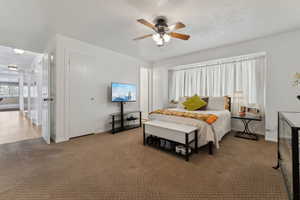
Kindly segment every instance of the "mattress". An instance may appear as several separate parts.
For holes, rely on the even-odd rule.
[[[212,110],[198,111],[188,111],[184,109],[180,108],[172,108],[168,110],[173,110],[177,111],[197,113],[206,114],[213,114],[219,117],[218,118],[212,125],[211,125],[201,120],[176,116],[159,114],[150,114],[149,117],[150,120],[157,120],[170,122],[188,125],[192,125],[198,127],[198,146],[200,147],[207,144],[209,142],[214,142],[215,146],[219,149],[219,143],[226,133],[230,132],[231,130],[231,113],[227,110],[220,110],[216,111]]]

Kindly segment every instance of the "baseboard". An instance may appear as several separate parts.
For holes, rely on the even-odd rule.
[[[277,139],[271,138],[265,138],[266,141],[273,142],[277,143]]]
[[[100,130],[94,131],[96,132],[91,134],[95,134],[96,136],[96,134],[111,133],[111,129],[107,129],[109,130]],[[55,141],[55,143],[60,143],[69,141],[69,139],[61,138],[56,138]]]
[[[106,133],[110,133],[111,131],[111,130],[109,127],[108,129],[104,130],[106,129],[102,129],[96,130],[94,134],[99,134]]]
[[[55,143],[60,143],[69,141],[69,139],[63,138],[55,138]]]
[[[277,143],[277,136],[276,138],[272,137],[268,137],[269,134],[266,134],[265,139],[266,141],[275,142]]]

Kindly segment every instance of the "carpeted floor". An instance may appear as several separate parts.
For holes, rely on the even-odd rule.
[[[143,145],[141,129],[134,130],[114,135],[108,134],[101,134],[83,137],[59,144],[46,145],[39,139],[4,145],[0,145],[0,200],[100,200],[104,199],[111,200],[150,200],[154,199],[163,200],[241,200],[245,199],[274,200],[286,200],[287,196],[281,173],[271,168],[275,163],[276,145],[262,140],[257,142],[236,138],[231,135],[226,136],[222,142],[219,151],[212,156],[208,155],[207,149],[201,149],[200,153],[191,157],[190,163],[177,157]]]

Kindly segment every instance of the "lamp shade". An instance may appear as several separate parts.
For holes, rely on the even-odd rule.
[[[234,92],[233,96],[234,112],[235,113],[237,114],[240,113],[241,109],[241,107],[243,104],[244,96],[243,91],[238,91]]]
[[[236,98],[243,99],[244,97],[243,92],[241,91],[238,91],[234,92],[234,96],[233,94],[234,98]]]

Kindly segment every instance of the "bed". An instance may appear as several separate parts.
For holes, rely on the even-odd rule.
[[[218,118],[214,123],[210,125],[204,121],[196,119],[182,117],[176,116],[159,114],[153,113],[149,115],[149,120],[155,120],[171,122],[179,124],[192,125],[198,127],[198,147],[200,147],[212,143],[214,144],[216,148],[219,148],[219,143],[225,135],[231,131],[231,116],[230,107],[231,101],[229,97],[210,97],[208,103],[206,110],[188,111],[182,107],[181,103],[185,100],[180,100],[176,108],[169,108],[169,110],[172,110],[184,112],[188,112],[206,114],[215,114]]]

